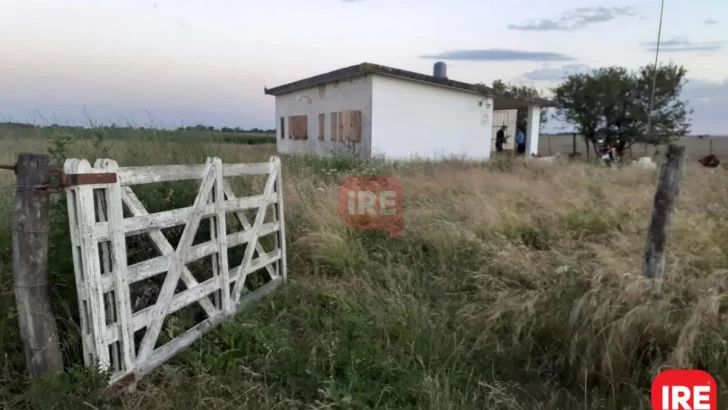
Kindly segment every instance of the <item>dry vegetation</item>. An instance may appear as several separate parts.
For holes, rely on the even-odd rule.
[[[728,137],[724,136],[716,136],[703,138],[699,138],[695,136],[687,136],[679,139],[676,143],[685,147],[688,158],[693,162],[708,155],[712,154],[717,156],[723,161],[728,160]],[[555,135],[542,135],[539,140],[539,152],[543,155],[553,155],[557,153],[566,154],[571,153],[573,149],[573,139],[571,134],[565,135],[553,134]],[[631,155],[636,158],[643,156],[653,156],[656,147],[641,143],[635,143],[630,150],[627,150],[627,155]],[[577,152],[586,157],[586,149],[583,137],[577,135]],[[661,145],[657,147],[659,152],[664,154],[666,151],[666,145]]]
[[[663,367],[701,368],[713,373],[724,393],[728,383],[728,353],[725,291],[728,286],[728,175],[724,169],[707,170],[688,164],[670,239],[666,277],[661,296],[652,296],[639,272],[657,172],[628,168],[615,170],[582,163],[549,165],[519,161],[467,166],[459,163],[365,164],[345,159],[283,158],[290,281],[279,293],[201,340],[145,380],[136,394],[106,402],[96,393],[104,381],[82,369],[29,386],[18,373],[22,367],[13,312],[8,228],[3,230],[0,245],[6,250],[1,274],[3,298],[0,313],[0,339],[6,352],[0,371],[0,408],[249,409],[648,409],[650,379]],[[348,173],[394,174],[404,187],[405,232],[393,240],[384,232],[352,231],[336,216],[336,183]],[[202,162],[208,156],[219,156],[230,163],[266,159],[273,151],[267,146],[124,141],[95,143],[83,141],[70,145],[65,155],[92,158],[109,154],[123,165]],[[64,222],[54,222],[53,276],[57,315],[66,328],[75,311],[66,302],[74,297]],[[17,151],[45,151],[44,141],[2,141],[1,163],[12,163]],[[13,190],[5,191],[1,223],[10,228]],[[72,337],[66,337],[67,362],[77,355]],[[11,185],[12,174],[0,174]]]

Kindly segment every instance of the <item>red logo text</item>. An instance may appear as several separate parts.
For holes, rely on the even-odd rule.
[[[355,229],[380,230],[388,231],[391,237],[399,236],[403,229],[402,188],[394,178],[387,176],[380,176],[364,175],[348,177],[340,187],[338,193],[338,214],[348,225]]]
[[[713,377],[706,372],[699,370],[668,370],[659,374],[653,381],[651,391],[651,402],[653,410],[717,410],[717,384]]]

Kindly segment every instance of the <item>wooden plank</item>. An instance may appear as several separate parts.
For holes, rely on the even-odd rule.
[[[80,185],[75,188],[77,193],[77,209],[78,213],[77,220],[79,225],[80,239],[80,256],[88,299],[88,305],[89,321],[94,350],[92,353],[93,359],[100,368],[105,371],[109,369],[110,361],[108,346],[105,340],[105,312],[104,293],[101,280],[98,246],[98,242],[94,235],[95,214],[93,189],[92,185]],[[87,160],[79,160],[69,172],[74,173],[90,173],[94,171]]]
[[[244,276],[263,268],[269,268],[272,264],[281,260],[283,254],[281,249],[277,249],[268,253],[263,253],[259,258],[253,259],[245,270]],[[231,282],[237,279],[237,271],[241,268],[242,264],[228,270],[228,280]],[[272,280],[276,278],[280,275],[271,276]]]
[[[204,282],[175,295],[169,305],[168,316],[189,305],[205,298],[219,289],[219,281],[214,278],[212,278]],[[249,274],[263,268],[266,268],[281,259],[282,255],[281,250],[277,250],[252,260],[246,272]],[[132,325],[135,332],[142,329],[148,325],[153,310],[153,306],[151,306],[132,314]],[[119,340],[119,327],[111,325],[106,327],[106,338],[109,343]],[[228,274],[225,279],[233,279],[238,267],[227,270]]]
[[[252,227],[246,215],[242,212],[234,212],[235,216],[243,228],[243,231],[249,231]],[[227,181],[224,181],[223,184],[224,192],[228,200],[235,199],[235,195],[231,187]],[[255,243],[255,249],[259,256],[265,252],[260,243]],[[273,228],[280,232],[282,226],[279,221],[273,220]],[[272,267],[268,267],[268,272],[272,278],[278,275],[276,271]],[[265,231],[268,224],[264,224],[264,225],[261,229]],[[264,236],[264,234],[260,236]]]
[[[235,177],[249,175],[264,175],[268,173],[268,166],[264,161],[259,163],[248,163],[222,164],[223,173],[223,177]]]
[[[154,308],[150,322],[139,348],[138,361],[142,362],[147,360],[152,352],[160,332],[169,307],[168,305],[171,300],[184,267],[184,256],[188,251],[198,229],[206,202],[215,180],[214,169],[213,165],[208,163],[206,172],[197,196],[193,205],[193,211],[188,222],[185,226],[175,253],[176,257],[172,259],[165,280]]]
[[[331,119],[329,120],[331,121],[330,128],[330,137],[331,141],[337,141],[338,139],[340,113],[336,112],[332,112],[330,115]]]
[[[666,161],[661,165],[660,175],[654,199],[653,211],[648,231],[644,255],[643,268],[643,275],[652,279],[660,279],[664,270],[665,258],[665,251],[668,234],[671,224],[672,216],[679,192],[679,188],[685,156],[685,147],[671,144],[667,146]]]
[[[128,371],[134,368],[136,348],[134,338],[134,332],[130,323],[132,314],[130,290],[128,280],[127,267],[126,239],[123,229],[123,210],[121,186],[117,179],[116,183],[110,184],[106,190],[104,201],[106,206],[98,209],[104,209],[108,221],[112,267],[114,282],[114,312],[116,316],[121,337],[119,351],[121,361],[119,371]],[[95,164],[96,168],[103,169],[110,173],[116,173],[119,168],[117,162],[109,159],[98,159]]]
[[[174,250],[155,258],[149,259],[130,266],[128,268],[128,282],[132,284],[159,274],[168,271],[175,256]],[[217,245],[216,241],[209,241],[204,243],[193,246],[183,255],[183,260],[185,264],[214,254],[217,250]],[[252,231],[248,230],[233,233],[227,236],[227,246],[232,247],[251,242],[254,236]],[[280,230],[280,222],[270,222],[261,225],[260,229],[259,236],[263,236],[268,235]],[[112,281],[111,276],[102,278],[102,283],[105,288],[110,289],[112,285]],[[192,282],[193,278],[188,278],[185,282],[186,286],[194,285],[197,282]]]
[[[124,231],[127,236],[139,234],[173,227],[184,224],[189,217],[192,211],[193,207],[180,208],[151,214],[147,213],[142,204],[137,199],[136,202],[144,212],[137,214],[130,218],[124,219]],[[233,198],[223,203],[223,209],[226,213],[242,211],[248,209],[255,209],[265,205],[274,203],[278,200],[276,196],[272,194],[267,196],[261,195],[239,198]],[[95,224],[94,228],[95,234],[100,241],[108,240],[108,224],[104,222],[100,222]],[[203,211],[203,218],[207,218],[216,214],[215,206],[212,204],[208,204]],[[135,196],[129,187],[124,187],[125,192]]]
[[[276,181],[274,187],[277,198],[276,204],[273,205],[275,214],[274,219],[278,224],[279,228],[276,240],[276,246],[281,252],[281,259],[278,265],[278,274],[283,277],[284,284],[287,280],[287,261],[285,229],[284,206],[282,171],[282,164],[279,156],[275,156],[272,161],[276,172]]]
[[[111,245],[109,241],[100,241],[99,245],[101,262],[101,269],[102,277],[107,275],[112,282],[113,280],[113,275],[110,275],[111,269]],[[108,221],[106,209],[107,205],[106,196],[106,189],[94,191],[94,195],[99,221]],[[119,326],[118,321],[118,315],[116,309],[116,295],[110,291],[104,290],[105,298],[105,305],[114,326]],[[120,358],[119,344],[113,342],[110,347],[110,361],[112,371],[117,372],[122,370],[121,357]]]
[[[146,210],[141,202],[131,189],[130,187],[124,187],[122,193],[122,200],[132,214],[136,216],[148,214]],[[174,249],[162,232],[160,230],[148,231],[149,236],[158,252],[164,255],[170,255],[174,254]],[[182,270],[181,278],[185,285],[188,289],[198,285],[197,281],[186,266]],[[134,268],[137,264],[127,268],[128,283],[131,284],[155,275],[140,278],[135,272],[139,268]],[[208,316],[213,316],[217,314],[217,310],[209,300],[201,300],[200,304]],[[167,271],[165,269],[155,274]]]
[[[201,300],[205,299],[214,292],[218,290],[220,285],[218,279],[213,277],[202,283],[174,295],[168,306],[167,316],[173,314],[181,309]],[[134,313],[131,317],[131,321],[134,331],[141,330],[150,323],[154,309],[153,305]],[[110,342],[118,340],[119,335],[117,326],[107,326],[106,331],[107,340]]]
[[[193,165],[170,165],[127,167],[118,168],[118,178],[122,186],[127,186],[163,182],[187,180],[203,179],[206,165],[198,164]],[[268,163],[261,163],[239,164],[223,164],[223,173],[224,177],[231,177],[247,175],[259,175],[268,173]]]
[[[217,227],[217,215],[214,217],[209,219],[210,233],[211,241],[216,242],[218,238]],[[216,180],[208,199],[208,204],[215,204],[216,190],[218,187],[217,179],[222,177],[222,172],[219,172],[216,166]],[[218,291],[213,294],[212,302],[216,309],[224,314],[225,310],[222,307],[221,295]],[[212,272],[212,277],[216,277],[220,274],[219,265],[219,261],[216,254],[211,260]],[[217,250],[219,253],[219,246]],[[209,162],[210,158],[206,161]],[[216,211],[217,207],[215,207]]]
[[[361,142],[361,111],[349,111],[349,116],[348,131],[346,141],[355,142]]]
[[[308,139],[308,123],[307,125],[308,115],[299,115],[297,116],[289,116],[289,137],[294,140],[304,140]]]
[[[88,298],[86,290],[86,281],[83,270],[81,258],[81,232],[79,231],[78,216],[78,193],[74,186],[65,189],[66,194],[72,252],[74,271],[75,284],[78,298],[78,302],[82,344],[83,357],[85,366],[93,366],[96,357],[95,348],[91,336],[91,330],[90,315],[88,309]],[[65,173],[75,172],[79,159],[67,159],[64,163],[63,169]]]
[[[174,356],[178,352],[193,344],[197,340],[215,326],[224,320],[227,316],[220,316],[208,319],[193,327],[184,334],[165,344],[155,351],[148,359],[140,363],[136,372],[138,378],[145,375]],[[237,303],[237,312],[241,311],[251,304],[260,300],[275,290],[283,283],[282,278],[276,278],[255,291],[248,294]]]
[[[344,111],[339,113],[339,122],[338,141],[347,141],[348,137],[348,126],[350,122],[350,111]]]
[[[228,270],[228,245],[227,241],[226,212],[224,206],[225,200],[223,171],[222,173],[222,160],[219,158],[214,158],[215,178],[212,195],[214,202],[214,207],[216,212],[214,220],[215,225],[211,231],[213,234],[212,238],[217,244],[216,255],[213,266],[213,277],[218,279],[220,291],[220,298],[219,309],[226,314],[232,314],[232,306],[230,298],[230,291],[226,274]]]
[[[236,304],[239,303],[246,277],[246,270],[252,258],[255,246],[247,246],[245,252],[242,263],[237,269],[236,282],[233,291],[233,299]],[[257,244],[260,231],[266,212],[267,206],[259,208],[254,222],[250,231],[248,232],[252,232],[252,237],[249,243]],[[277,177],[279,171],[277,167],[273,167],[266,183],[264,191],[264,195],[272,194]],[[274,163],[275,159],[271,157],[270,162]]]
[[[318,121],[319,119],[318,126],[318,139],[322,141],[323,139],[324,141],[325,121],[325,114],[321,112],[318,116]]]

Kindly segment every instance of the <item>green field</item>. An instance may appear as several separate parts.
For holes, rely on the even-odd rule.
[[[652,206],[657,172],[632,168],[608,168],[582,162],[546,164],[520,160],[498,160],[476,165],[457,162],[382,163],[341,157],[325,159],[283,157],[289,283],[271,297],[210,334],[146,378],[134,394],[106,400],[99,392],[105,382],[91,372],[72,367],[81,363],[69,236],[63,195],[55,195],[50,258],[53,305],[62,334],[67,374],[28,384],[14,310],[11,262],[12,207],[14,194],[12,171],[0,173],[0,185],[7,192],[0,201],[0,274],[0,342],[5,353],[0,370],[0,409],[452,409],[596,410],[649,409],[649,387],[654,374],[666,367],[707,369],[719,382],[722,403],[728,402],[728,303],[724,295],[728,286],[728,189],[728,171],[688,163],[668,245],[666,277],[659,296],[652,295],[640,275],[646,231]],[[65,158],[115,158],[122,166],[201,163],[209,156],[220,156],[225,163],[265,161],[276,151],[273,144],[248,145],[207,139],[154,137],[154,131],[95,135],[93,129],[81,133],[21,135],[0,129],[0,164],[13,164],[18,152],[52,152],[57,164]],[[404,191],[404,234],[390,239],[385,232],[350,230],[337,215],[336,187],[348,174],[393,174]],[[167,185],[137,192],[150,210],[189,206],[197,191],[193,185]],[[239,195],[252,195],[242,183],[235,185]]]
[[[118,140],[151,141],[186,141],[245,144],[266,144],[275,143],[275,132],[252,132],[248,131],[236,132],[222,132],[218,130],[169,130],[145,128],[133,128],[105,127],[101,128],[54,126],[43,127],[12,123],[0,123],[0,138],[12,140],[35,139],[55,139],[67,137],[72,137],[77,140],[89,139]]]

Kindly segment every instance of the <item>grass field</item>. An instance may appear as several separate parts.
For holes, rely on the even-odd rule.
[[[275,132],[221,132],[217,130],[169,130],[149,128],[109,128],[57,127],[36,127],[11,123],[0,123],[0,138],[12,140],[37,139],[60,139],[71,137],[77,140],[87,139],[92,140],[126,140],[131,139],[138,142],[151,141],[188,141],[222,143],[255,144],[266,144],[275,143]]]
[[[728,137],[724,136],[708,138],[701,138],[691,136],[682,138],[676,143],[686,147],[686,153],[690,160],[695,161],[710,154],[716,155],[723,161],[728,160]],[[573,139],[571,135],[542,135],[539,140],[539,152],[543,155],[549,156],[557,153],[566,154],[573,152]],[[635,144],[632,148],[631,155],[636,158],[643,156],[652,156],[656,147],[648,146],[644,144]],[[584,156],[586,155],[586,148],[582,137],[577,135],[577,152]],[[665,146],[658,146],[658,150],[663,154],[667,151]]]
[[[432,409],[648,409],[651,378],[664,367],[702,368],[717,378],[724,403],[728,398],[728,320],[725,293],[728,286],[728,171],[722,168],[710,170],[688,163],[668,246],[668,264],[661,296],[651,295],[639,273],[657,172],[631,168],[609,169],[584,163],[545,164],[519,161],[469,165],[456,162],[403,164],[364,163],[350,159],[283,158],[290,283],[275,295],[204,338],[144,380],[137,393],[110,401],[97,394],[104,381],[89,372],[71,368],[68,373],[29,386],[22,375],[23,360],[13,308],[10,243],[13,194],[13,173],[0,173],[0,186],[7,190],[0,200],[0,257],[0,342],[5,353],[0,366],[0,409]],[[220,156],[226,163],[265,160],[274,153],[273,145],[247,145],[212,142],[137,140],[134,135],[114,140],[93,139],[73,140],[20,139],[0,136],[0,163],[12,164],[18,152],[53,152],[54,157],[112,157],[124,165],[201,163],[208,156]],[[337,216],[335,185],[350,173],[387,173],[399,179],[404,191],[404,235],[390,239],[385,232],[351,231]],[[55,206],[50,260],[54,305],[63,333],[67,365],[78,363],[79,346],[74,337],[75,293],[67,229],[62,200]],[[172,207],[189,201],[195,190],[168,190],[162,205]],[[142,200],[159,203],[162,194],[151,192]]]

